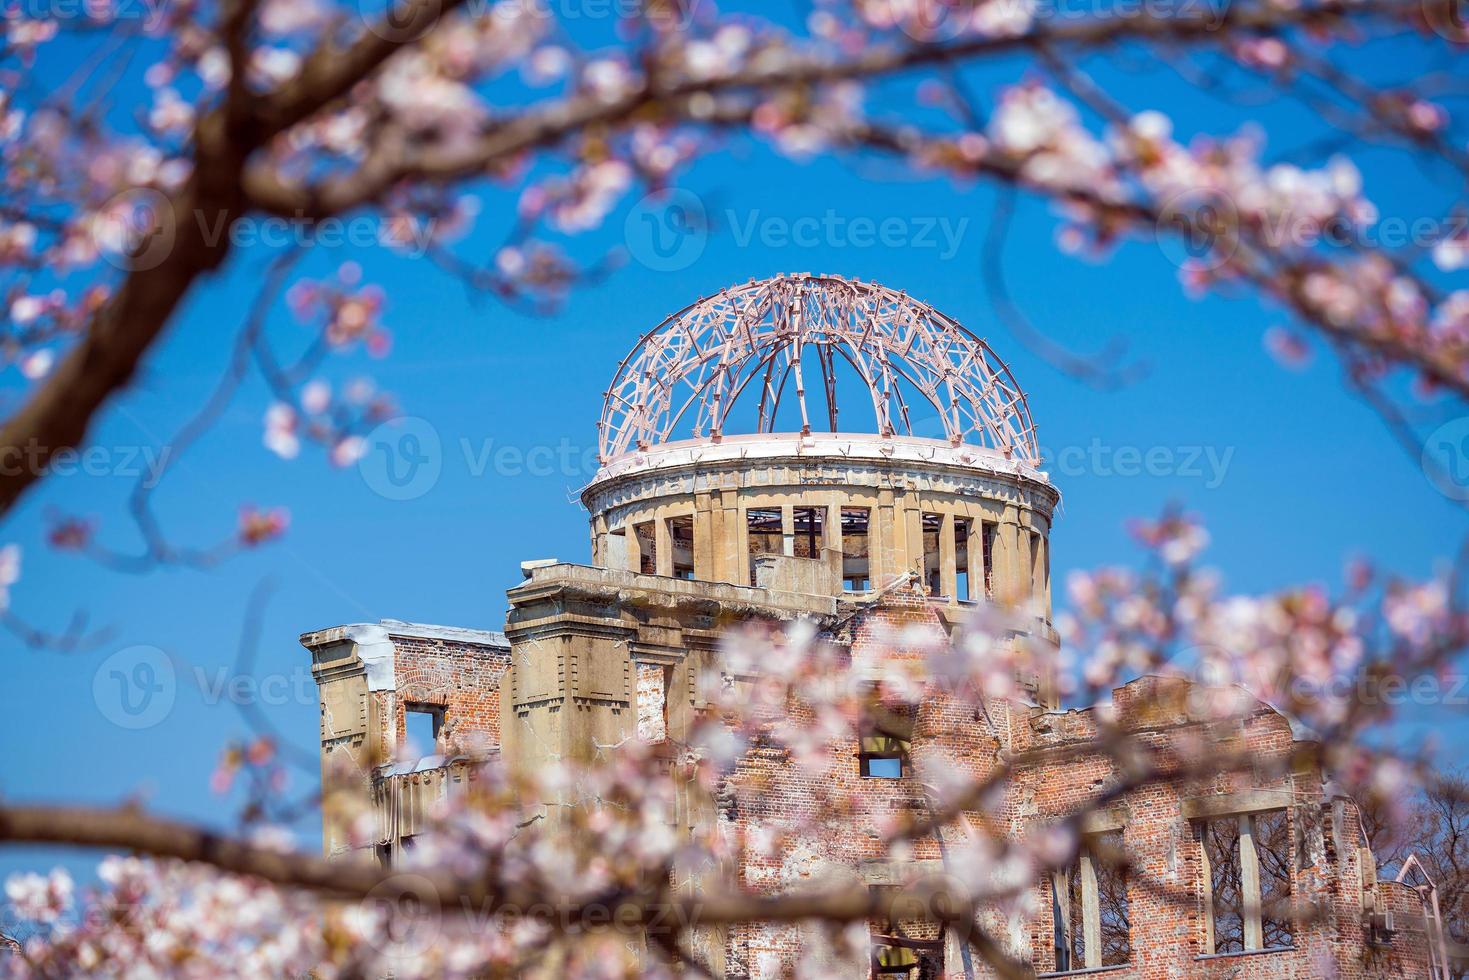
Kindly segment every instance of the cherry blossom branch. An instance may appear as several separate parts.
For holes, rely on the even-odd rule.
[[[110,395],[130,381],[141,358],[167,325],[176,307],[201,275],[219,266],[227,246],[205,242],[195,222],[182,222],[180,239],[169,258],[156,267],[131,273],[119,290],[93,320],[84,336],[67,352],[48,379],[37,387],[25,404],[0,425],[0,445],[11,447],[37,446],[40,467],[16,467],[0,475],[0,513],[8,512],[23,492],[44,475],[44,465],[58,451],[81,444],[94,414]],[[177,199],[179,213],[192,213],[196,190],[192,187]],[[216,204],[199,208],[200,214],[214,218],[226,210]]]
[[[224,872],[255,877],[278,885],[312,890],[339,899],[366,899],[393,893],[405,873],[364,863],[340,862],[252,845],[197,826],[151,815],[135,808],[101,808],[25,805],[0,805],[0,842],[106,848],[210,865]],[[520,891],[484,877],[464,876],[426,869],[413,872],[416,897],[445,912],[473,909],[483,913],[504,909],[531,917],[546,916],[563,924],[605,924],[607,907],[613,908],[619,923],[667,928],[668,921],[691,927],[751,922],[791,923],[806,920],[850,922],[889,917],[898,896],[863,886],[773,895],[713,891],[697,895],[677,895],[667,888],[614,894],[605,902],[572,902],[562,905],[538,890]],[[968,939],[1005,978],[1033,976],[1029,968],[1010,960],[990,937],[972,924],[973,901],[967,896],[937,886],[928,896],[931,913],[963,926]]]
[[[357,41],[343,50],[330,38],[321,42],[306,59],[296,77],[266,98],[255,114],[263,135],[267,137],[281,133],[346,95],[351,88],[369,76],[401,49],[419,42],[447,17],[465,5],[470,0],[403,0],[379,20],[366,26]]]
[[[1217,24],[1193,18],[1162,17],[1150,12],[1102,17],[1059,26],[1040,23],[1020,35],[972,38],[942,45],[876,47],[852,58],[820,54],[776,53],[732,73],[707,79],[682,79],[659,85],[650,79],[618,98],[587,94],[549,101],[494,124],[472,147],[447,151],[431,147],[421,150],[398,147],[383,151],[356,172],[303,187],[291,185],[262,166],[246,172],[247,198],[263,211],[286,216],[329,217],[372,202],[402,180],[448,181],[483,173],[498,162],[530,150],[555,145],[569,135],[594,125],[619,125],[642,111],[657,117],[660,108],[699,121],[699,113],[686,113],[688,97],[754,90],[776,90],[884,77],[923,67],[948,66],[980,58],[1043,46],[1096,48],[1131,40],[1212,41],[1223,30],[1234,29],[1267,34],[1304,26],[1319,29],[1348,20],[1377,16],[1399,19],[1417,17],[1423,10],[1448,9],[1446,0],[1426,0],[1426,6],[1392,0],[1359,3],[1331,1],[1289,8],[1232,5]]]
[[[79,550],[116,571],[145,572],[169,563],[199,568],[211,567],[252,543],[236,535],[209,548],[180,548],[169,541],[151,505],[153,493],[181,456],[210,429],[232,399],[248,369],[250,353],[263,335],[266,317],[301,253],[294,249],[277,256],[266,271],[263,282],[237,334],[229,363],[212,393],[196,414],[164,445],[167,450],[158,470],[140,475],[129,497],[129,511],[143,539],[143,552],[134,555],[104,548],[93,541],[91,528],[78,519],[64,520],[52,533],[52,542],[61,548]]]
[[[1233,256],[1228,265],[1233,273],[1256,286],[1264,295],[1285,303],[1300,319],[1330,339],[1373,352],[1391,362],[1406,365],[1460,398],[1469,398],[1469,377],[1449,351],[1433,350],[1395,333],[1363,331],[1337,321],[1319,296],[1313,295],[1310,283],[1314,273],[1336,271],[1336,265],[1323,259],[1294,259],[1274,254],[1237,224],[1209,231],[1223,234],[1218,249]],[[835,135],[848,145],[888,151],[919,160],[934,161],[962,173],[991,177],[1069,205],[1081,205],[1095,212],[1098,225],[1125,227],[1152,237],[1172,231],[1180,235],[1195,227],[1192,216],[1171,214],[1162,204],[1142,199],[1113,200],[1082,184],[1051,184],[1027,174],[1021,161],[988,147],[978,155],[964,153],[954,137],[922,133],[914,128],[858,122]],[[728,124],[747,122],[754,111],[748,104],[725,103],[708,119]],[[1433,286],[1403,270],[1397,270],[1431,296]]]
[[[245,161],[264,141],[335,100],[379,66],[408,40],[417,40],[462,0],[408,0],[344,52],[327,40],[318,47],[295,80],[262,101],[250,124],[228,119],[226,110],[217,109],[203,116],[193,138],[200,165],[187,185],[166,202],[175,239],[162,261],[149,268],[134,268],[92,321],[85,334],[21,408],[0,424],[0,446],[37,446],[40,467],[19,467],[0,475],[0,514],[8,512],[23,492],[44,475],[44,465],[58,451],[81,444],[96,411],[110,395],[130,381],[142,356],[162,333],[178,305],[200,277],[220,267],[230,251],[230,236],[209,237],[203,229],[231,225],[244,214],[241,175]]]
[[[9,609],[0,610],[0,625],[32,649],[69,653],[93,649],[106,642],[113,634],[112,629],[105,627],[89,632],[87,628],[87,615],[82,611],[77,611],[64,631],[52,632],[35,627]]]
[[[738,764],[751,753],[799,751],[809,766],[810,735],[840,742],[891,721],[889,703],[936,697],[967,706],[984,691],[983,676],[1029,672],[1024,645],[1007,653],[985,646],[983,673],[943,674],[958,685],[916,692],[896,678],[859,690],[835,679],[857,666],[798,631],[784,651],[725,650],[730,672],[743,678],[750,663],[764,663],[771,674],[751,689],[719,683],[687,751],[629,738],[587,767],[561,772],[554,788],[498,766],[469,781],[421,831],[423,859],[396,873],[350,864],[363,877],[346,884],[315,871],[276,883],[323,892],[335,900],[389,898],[403,880],[428,883],[414,894],[432,909],[473,911],[524,919],[533,904],[555,914],[528,913],[532,924],[549,927],[592,925],[594,915],[653,931],[671,920],[676,931],[745,920],[762,922],[894,920],[898,901],[915,895],[856,886],[775,895],[714,890],[703,896],[677,893],[671,884],[682,847],[627,852],[591,897],[571,897],[560,858],[540,869],[533,857],[548,840],[523,838],[525,811],[554,811],[554,822],[531,820],[539,831],[596,844],[613,820],[617,840],[641,826],[666,839],[666,800],[656,794],[671,778],[739,794]],[[881,839],[881,850],[897,855],[928,845],[964,847],[966,861],[1016,863],[1027,872],[995,891],[968,875],[966,864],[944,865],[955,875],[918,894],[925,915],[951,927],[989,961],[1001,954],[974,920],[982,907],[1023,897],[1035,875],[1066,865],[1077,854],[1085,817],[1148,785],[1171,784],[1187,795],[1234,783],[1231,772],[1249,773],[1254,786],[1274,786],[1298,773],[1335,771],[1376,796],[1396,790],[1411,772],[1383,753],[1352,749],[1376,715],[1371,700],[1320,713],[1339,722],[1324,729],[1318,741],[1296,739],[1262,755],[1259,741],[1241,736],[1256,720],[1283,736],[1284,718],[1256,698],[1212,700],[1238,690],[1228,683],[1184,687],[1179,681],[1146,726],[1099,711],[1043,750],[995,757],[996,770],[957,787],[933,768],[935,786],[922,785],[929,817],[921,823],[902,823]],[[1388,586],[1385,607],[1390,629],[1374,629],[1370,613],[1319,596],[1289,594],[1260,603],[1209,601],[1206,576],[1190,573],[1188,557],[1198,540],[1185,520],[1174,518],[1138,534],[1159,554],[1158,579],[1115,593],[1115,607],[1080,596],[1075,604],[1098,630],[1067,635],[1122,652],[1128,665],[1150,669],[1188,628],[1203,643],[1220,627],[1250,643],[1251,629],[1266,630],[1268,649],[1250,652],[1289,676],[1312,676],[1355,649],[1368,676],[1384,664],[1431,675],[1463,644],[1467,620],[1431,587],[1415,593]],[[1090,756],[1108,761],[1100,788],[1042,826],[1015,831],[984,798],[1019,767],[1047,766]],[[0,810],[0,839],[33,840],[44,826],[47,841],[130,848],[263,877],[267,873],[238,853],[216,847],[205,858],[188,831],[170,828],[165,849],[135,829],[106,828],[105,818],[123,811],[91,811],[85,834],[53,815],[9,825]],[[941,712],[922,738],[941,752],[970,732],[969,712]],[[1150,894],[1186,905],[1197,899],[1186,885],[1142,875],[1133,880]],[[917,652],[945,659],[974,645],[937,629]],[[1300,804],[1317,800],[1324,787],[1297,784]],[[978,620],[971,628],[1005,634],[1003,621]],[[1319,909],[1288,909],[1295,922],[1311,921]],[[726,842],[763,852],[766,845],[748,838]],[[841,792],[833,792],[832,813],[845,813]],[[726,861],[731,852],[712,846],[707,857]],[[1277,711],[1294,714],[1297,703],[1288,698]],[[705,744],[726,746],[700,761]],[[1348,593],[1354,603],[1366,597],[1363,585]],[[837,716],[849,734],[834,735]],[[1368,655],[1380,639],[1382,657]],[[1446,588],[1458,596],[1457,575]],[[1158,738],[1177,725],[1177,737]]]
[[[247,117],[241,115],[238,98],[202,116],[193,139],[198,166],[190,183],[169,201],[175,215],[197,218],[177,222],[178,241],[158,267],[132,271],[55,372],[0,429],[0,444],[41,446],[43,464],[55,451],[80,443],[93,414],[109,394],[129,381],[138,363],[197,279],[222,264],[229,252],[228,237],[206,242],[199,225],[232,224],[252,209],[298,217],[331,216],[375,201],[402,182],[438,183],[477,176],[534,149],[552,146],[591,127],[624,125],[636,119],[674,116],[699,122],[700,98],[735,91],[778,91],[893,75],[919,68],[952,65],[989,55],[1038,48],[1102,48],[1128,41],[1182,43],[1213,40],[1229,31],[1263,36],[1302,28],[1320,31],[1355,20],[1381,18],[1404,24],[1449,17],[1449,0],[1431,0],[1425,5],[1386,0],[1357,4],[1337,0],[1288,8],[1261,5],[1233,6],[1217,22],[1152,15],[1098,17],[1078,23],[1040,23],[1015,36],[969,38],[947,44],[874,47],[852,57],[771,50],[731,73],[708,78],[650,79],[625,94],[586,93],[542,104],[494,124],[467,148],[414,144],[381,127],[364,164],[354,172],[302,186],[252,158],[268,140],[331,106],[455,8],[428,0],[409,0],[344,48],[329,36],[308,55],[294,78],[258,99]],[[8,509],[41,472],[0,477],[0,513]],[[1419,365],[1437,383],[1464,383],[1441,364]],[[241,36],[244,5],[232,9],[226,37]],[[1396,358],[1405,353],[1387,340],[1373,339],[1377,348]]]

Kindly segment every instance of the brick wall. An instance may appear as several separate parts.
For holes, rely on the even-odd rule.
[[[380,692],[379,710],[390,712],[391,723],[383,730],[396,732],[397,744],[402,744],[406,735],[406,705],[440,706],[445,714],[437,751],[446,754],[477,754],[500,746],[501,693],[499,682],[511,662],[508,648],[456,640],[389,634],[396,650],[395,663],[396,692]]]
[[[1385,950],[1367,946],[1361,923],[1362,839],[1350,800],[1325,800],[1320,770],[1287,762],[1299,748],[1287,719],[1263,703],[1221,729],[1198,721],[1186,683],[1146,677],[1114,692],[1112,718],[1157,748],[1211,746],[1255,760],[1255,769],[1182,782],[1164,781],[1125,793],[1108,805],[1122,816],[1122,841],[1134,866],[1128,890],[1131,952],[1129,965],[1104,972],[1108,978],[1359,978],[1427,975],[1421,939],[1400,938]],[[865,779],[859,775],[856,741],[830,744],[830,770],[809,773],[774,746],[754,746],[730,778],[722,820],[746,844],[740,872],[744,886],[766,892],[853,880],[874,881],[870,868],[909,863],[924,873],[942,870],[944,849],[965,833],[959,822],[897,856],[886,852],[880,840],[895,819],[927,813],[919,778]],[[926,696],[912,712],[912,770],[979,780],[992,773],[1002,757],[1034,753],[1038,760],[1017,768],[998,806],[962,818],[1001,837],[1020,838],[1038,823],[1055,821],[1086,807],[1119,778],[1111,759],[1077,750],[1094,744],[1098,731],[1097,711],[1047,712],[1016,703],[992,702],[978,713],[972,702],[939,693]],[[1185,816],[1185,801],[1259,790],[1286,801],[1293,898],[1318,909],[1311,922],[1295,924],[1292,950],[1206,956],[1201,856],[1194,823]],[[923,643],[943,627],[921,595],[899,592],[842,631],[855,663],[917,661],[909,643]],[[732,929],[727,950],[730,976],[783,977],[810,963],[816,935],[809,929],[761,926]],[[1024,908],[996,908],[980,920],[1003,949],[1042,972],[1055,969],[1049,882],[1039,881]],[[782,837],[775,831],[813,819],[818,830],[808,836]],[[950,943],[947,976],[964,976]],[[935,938],[936,929],[909,931],[911,938]],[[832,972],[844,976],[857,966],[846,962]],[[991,976],[974,957],[974,976]],[[837,807],[834,799],[855,799],[851,808]],[[872,923],[875,935],[886,931],[886,924]]]
[[[1252,771],[1152,783],[1107,800],[1133,868],[1128,890],[1131,962],[1104,975],[1110,978],[1365,978],[1426,976],[1423,941],[1405,930],[1383,945],[1368,944],[1362,923],[1363,889],[1408,910],[1417,896],[1377,884],[1350,800],[1326,797],[1320,771],[1305,762],[1287,719],[1263,703],[1225,725],[1201,720],[1187,684],[1175,679],[1143,678],[1115,691],[1106,717],[1162,752],[1208,745],[1257,760]],[[844,737],[828,744],[825,763],[805,769],[776,743],[755,740],[717,795],[719,829],[741,847],[735,872],[742,886],[764,893],[845,883],[900,884],[916,875],[945,873],[946,859],[974,828],[1011,841],[1087,807],[1118,780],[1116,765],[1094,749],[1100,722],[1098,709],[1051,711],[997,698],[977,710],[971,699],[930,689],[917,703],[885,706],[910,727],[910,766],[902,778],[864,778],[860,773],[861,739]],[[1311,920],[1295,925],[1293,950],[1207,956],[1201,848],[1191,810],[1200,801],[1264,793],[1287,815],[1292,897],[1316,910]],[[397,690],[374,695],[387,729],[403,739],[405,704],[438,705],[445,713],[444,751],[500,745],[500,680],[510,665],[510,651],[490,645],[395,634]],[[858,670],[906,669],[921,679],[922,648],[945,640],[946,627],[922,593],[898,591],[831,630]],[[784,977],[815,965],[828,976],[862,976],[867,972],[867,955],[812,927],[757,925],[730,928],[724,941],[727,976]],[[983,781],[1006,759],[1023,759],[997,796],[959,820],[893,854],[881,843],[896,823],[930,813],[923,782]],[[1042,972],[1055,969],[1049,883],[1039,879],[1021,902],[988,910],[980,921],[1002,949]],[[662,663],[636,663],[637,732],[649,741],[666,737],[667,673]],[[954,941],[946,949],[928,949],[915,978],[943,975],[964,977]],[[898,924],[912,939],[939,940],[938,927],[913,920]],[[873,934],[886,934],[893,924],[873,922]],[[975,956],[973,976],[990,976]],[[806,708],[796,703],[790,713],[799,721]],[[1003,853],[995,854],[994,868],[1006,867]]]

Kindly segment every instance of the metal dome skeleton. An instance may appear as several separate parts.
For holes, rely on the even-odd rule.
[[[783,275],[731,287],[676,312],[643,338],[619,367],[606,397],[599,425],[601,461],[670,441],[692,409],[691,436],[719,442],[738,400],[758,394],[755,433],[772,433],[782,398],[793,385],[804,435],[812,429],[806,398],[808,355],[814,355],[824,393],[829,431],[838,432],[837,361],[845,362],[867,387],[880,436],[913,435],[913,419],[905,387],[932,408],[950,445],[974,444],[991,448],[1018,462],[1039,465],[1039,450],[1025,397],[1008,368],[982,340],[945,315],[900,291],[837,276]]]

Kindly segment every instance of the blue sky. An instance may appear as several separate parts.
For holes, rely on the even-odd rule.
[[[261,446],[264,385],[252,378],[205,441],[192,448],[156,495],[157,508],[175,541],[208,544],[231,531],[241,502],[289,506],[292,527],[284,540],[208,571],[166,570],[133,577],[45,549],[41,518],[52,509],[98,517],[103,544],[134,547],[123,507],[131,481],[118,475],[53,477],[7,518],[2,538],[25,546],[24,578],[12,591],[13,610],[36,624],[59,629],[78,608],[114,634],[104,647],[75,655],[34,650],[0,634],[7,671],[0,720],[0,793],[10,800],[112,803],[135,796],[170,814],[224,824],[235,801],[211,794],[206,781],[225,742],[248,731],[238,710],[210,690],[230,678],[250,590],[267,579],[275,586],[262,625],[256,673],[263,710],[288,738],[313,753],[318,711],[299,632],[380,617],[499,629],[522,559],[587,560],[587,524],[574,494],[590,475],[580,465],[528,474],[513,451],[581,458],[594,444],[602,391],[637,337],[675,309],[726,284],[785,271],[837,272],[909,290],[988,339],[1027,390],[1042,444],[1058,455],[1110,461],[1118,448],[1167,450],[1177,473],[1129,476],[1085,462],[1052,473],[1064,496],[1052,539],[1055,573],[1137,559],[1123,524],[1177,503],[1202,516],[1214,535],[1208,555],[1234,591],[1255,592],[1304,581],[1339,582],[1343,561],[1361,554],[1405,575],[1427,575],[1467,529],[1463,511],[1436,492],[1371,411],[1345,391],[1333,359],[1320,350],[1305,371],[1284,370],[1262,348],[1262,332],[1285,319],[1252,299],[1186,298],[1169,255],[1150,242],[1128,242],[1102,261],[1064,257],[1055,249],[1056,218],[1044,203],[1022,202],[1006,248],[1011,290],[1037,326],[1059,342],[1090,351],[1119,334],[1152,368],[1143,380],[1119,392],[1098,392],[1059,373],[1010,336],[993,315],[978,272],[993,190],[910,176],[882,159],[789,161],[758,142],[734,141],[695,165],[684,182],[720,226],[687,268],[660,272],[633,259],[604,283],[576,292],[555,316],[530,318],[466,290],[424,262],[340,248],[313,253],[303,269],[320,275],[350,257],[387,290],[393,353],[383,361],[349,358],[329,362],[322,374],[336,383],[367,372],[440,439],[441,476],[413,501],[386,500],[354,469],[333,469],[312,449],[288,463]],[[269,256],[258,249],[240,253],[218,279],[196,292],[132,389],[112,404],[92,440],[119,460],[141,446],[157,447],[207,398]],[[167,716],[141,731],[119,727],[94,694],[94,680],[108,655],[140,643],[164,650],[177,666],[179,689]],[[1166,68],[1144,65],[1135,73],[1104,70],[1098,76],[1125,105],[1169,111],[1187,133],[1234,131],[1246,116],[1185,88]],[[1450,200],[1399,155],[1357,154],[1369,194],[1390,214],[1435,214]],[[906,248],[825,238],[812,245],[777,244],[782,223],[832,214],[837,221],[898,219],[911,242]],[[1282,105],[1251,113],[1301,145],[1322,133],[1309,111]],[[477,259],[502,232],[512,197],[484,189],[485,230],[462,247]],[[579,247],[586,254],[627,244],[627,203]],[[278,307],[270,334],[282,352],[300,348],[306,333]],[[51,861],[53,852],[1,851],[0,873]],[[973,73],[979,92],[1020,75],[1015,64]],[[1379,74],[1390,74],[1402,51],[1362,48]],[[919,233],[930,222],[953,233],[927,246]],[[310,773],[292,773],[295,791],[310,789]]]

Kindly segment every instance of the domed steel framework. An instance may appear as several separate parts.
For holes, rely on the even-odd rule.
[[[956,446],[966,442],[987,446],[1023,463],[1039,464],[1039,452],[1026,398],[1009,370],[985,342],[934,308],[888,287],[827,275],[793,274],[731,287],[676,312],[643,338],[622,363],[607,394],[599,425],[602,462],[668,441],[692,410],[691,437],[720,440],[736,402],[753,387],[759,392],[755,432],[771,432],[788,385],[794,387],[804,434],[812,430],[805,392],[808,355],[815,358],[825,396],[830,431],[838,432],[837,361],[844,361],[865,384],[881,436],[913,435],[912,395],[927,402],[940,420],[944,438]]]

